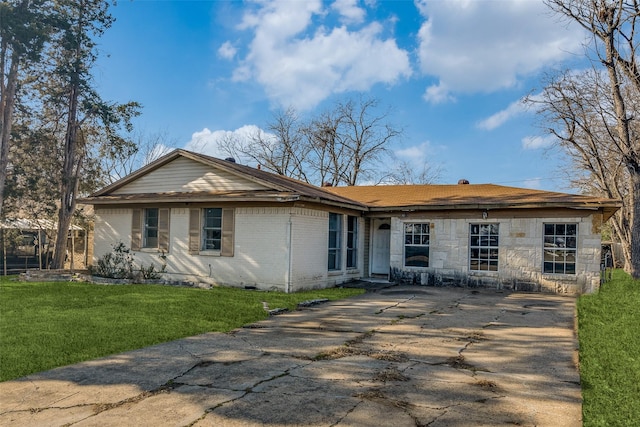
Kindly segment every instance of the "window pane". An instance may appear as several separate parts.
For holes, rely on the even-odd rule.
[[[221,250],[221,240],[222,212],[222,208],[207,208],[203,209],[203,215],[202,250]]]
[[[544,261],[548,261],[550,262],[554,260],[555,260],[555,251],[551,250],[545,250],[544,253]]]
[[[334,270],[338,268],[337,263],[337,255],[335,250],[329,250],[328,265],[328,269],[330,270]]]
[[[420,267],[428,267],[429,245],[429,231],[430,227],[429,223],[419,223],[404,223],[405,235],[405,249],[404,254],[405,266]]]
[[[576,253],[577,245],[577,224],[545,224],[544,229],[544,248],[557,248],[554,250],[547,249],[544,253],[544,258],[543,271],[546,273],[563,274],[575,274]]]
[[[554,228],[553,224],[545,224],[544,227],[544,234],[547,235],[553,235],[554,233]]]
[[[154,248],[158,246],[158,240],[157,235],[153,236],[147,236],[146,238],[146,242],[145,247],[152,248]]]
[[[470,270],[483,271],[498,271],[499,243],[499,224],[470,224],[470,231],[469,266]]]
[[[428,267],[429,257],[428,247],[418,246],[407,246],[405,249],[405,266],[424,267]]]
[[[158,248],[158,226],[159,208],[148,208],[144,209],[143,240],[143,247],[150,248]]]
[[[329,213],[329,227],[328,250],[328,266],[329,270],[339,270],[341,267],[341,258],[342,240],[341,236],[342,232],[342,224],[343,218],[342,214]]]

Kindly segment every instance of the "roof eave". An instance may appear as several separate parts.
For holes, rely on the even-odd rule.
[[[369,209],[364,205],[333,200],[310,197],[297,194],[282,194],[260,195],[241,196],[219,195],[194,195],[187,193],[183,195],[171,195],[161,194],[142,197],[141,195],[129,195],[89,197],[78,200],[78,203],[103,206],[106,205],[125,205],[181,203],[201,203],[214,202],[218,203],[249,202],[272,202],[284,203],[301,201],[320,204],[365,212]]]
[[[368,209],[372,212],[391,212],[398,211],[402,212],[415,211],[457,210],[487,210],[510,209],[539,209],[562,208],[584,210],[603,210],[603,212],[611,212],[607,219],[621,207],[620,203],[613,201],[610,203],[563,203],[559,202],[541,203],[481,203],[446,205],[441,204],[435,205],[416,205],[394,206],[372,206]]]

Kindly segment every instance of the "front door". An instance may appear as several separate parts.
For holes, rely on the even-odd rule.
[[[374,223],[372,252],[372,259],[371,274],[381,274],[388,275],[390,266],[390,226],[388,221],[381,222],[380,220],[375,220]]]

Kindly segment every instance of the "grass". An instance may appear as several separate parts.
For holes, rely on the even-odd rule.
[[[336,288],[288,294],[276,292],[264,292],[230,288],[199,289],[152,285],[129,285],[111,286],[64,282],[28,283],[1,279],[0,284],[0,382],[48,369],[211,331],[226,332],[268,317],[261,301],[266,301],[270,308],[282,308],[295,309],[299,302],[321,298],[333,300],[345,298],[364,292],[358,289],[344,289]]]
[[[634,280],[623,271],[615,271],[612,281],[605,283],[597,294],[581,296],[578,301],[578,329],[580,345],[580,368],[583,398],[583,423],[584,427],[607,426],[633,426],[638,425],[640,410],[640,280]]]

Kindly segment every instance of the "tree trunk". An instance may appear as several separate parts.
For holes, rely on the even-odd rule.
[[[631,230],[630,247],[630,264],[626,269],[634,279],[640,279],[640,165],[634,169],[629,171],[631,178],[631,185],[632,187],[629,195],[630,215],[630,226]]]
[[[11,57],[11,62],[7,79],[7,86],[2,81],[2,87],[0,105],[0,201],[0,218],[2,217],[5,195],[5,188],[8,171],[10,139],[17,86],[19,55],[13,50]],[[3,49],[7,48],[3,45]]]
[[[61,184],[61,202],[58,217],[58,227],[54,250],[54,255],[51,268],[60,269],[64,268],[66,253],[68,232],[76,205],[76,194],[78,183],[78,173],[80,166],[79,162],[76,169],[76,160],[78,148],[78,125],[77,121],[78,91],[77,82],[73,81],[71,89],[70,100],[65,139],[64,159],[63,166]]]

